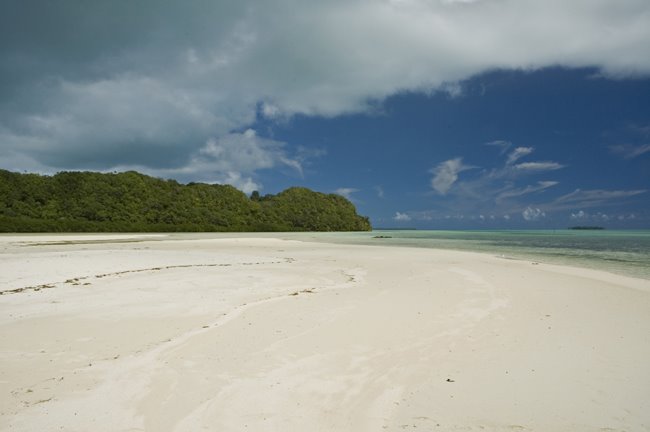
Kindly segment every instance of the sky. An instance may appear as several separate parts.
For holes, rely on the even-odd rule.
[[[0,6],[0,169],[51,174],[61,171],[138,171],[162,178],[233,185],[246,193],[273,194],[294,185],[347,196],[376,227],[448,229],[542,229],[594,224],[611,228],[650,228],[650,3],[646,0],[247,0],[150,0],[98,2],[75,0],[4,0]]]

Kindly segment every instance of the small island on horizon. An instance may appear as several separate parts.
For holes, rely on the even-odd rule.
[[[573,226],[568,228],[570,230],[604,230],[605,228],[601,226]]]

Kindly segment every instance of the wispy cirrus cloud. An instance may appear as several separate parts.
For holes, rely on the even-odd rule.
[[[532,161],[520,162],[520,160],[534,153],[535,147],[522,147],[520,146],[507,153],[502,151],[501,154],[506,154],[506,158],[504,162],[503,166],[490,170],[488,177],[494,180],[501,179],[513,179],[518,177],[537,174],[549,171],[553,171],[567,167],[567,166],[555,161]]]
[[[633,159],[642,155],[646,153],[650,152],[650,144],[635,145],[627,144],[618,144],[609,146],[609,148],[612,153],[625,159]]]
[[[627,199],[648,192],[644,189],[634,190],[611,190],[599,189],[585,190],[577,189],[572,192],[561,196],[548,204],[548,208],[556,211],[561,210],[572,210],[578,208],[588,208],[609,206],[618,204],[622,201]]]
[[[494,140],[496,141],[491,141],[484,144],[487,146],[491,146],[496,147],[500,149],[500,153],[503,154],[513,145],[510,141],[500,140]]]
[[[534,151],[534,147],[517,147],[506,155],[502,167],[486,170],[480,170],[478,175],[466,180],[458,180],[461,173],[477,166],[465,165],[462,158],[456,158],[445,161],[439,164],[433,169],[432,188],[442,195],[450,193],[456,198],[481,202],[489,201],[498,202],[532,193],[539,192],[558,184],[559,182],[551,180],[542,180],[535,183],[518,187],[517,183],[521,177],[529,176],[549,171],[554,171],[565,167],[565,165],[553,161],[537,162],[516,162],[525,157],[531,155]],[[507,141],[495,141],[499,143],[507,143],[507,148],[512,145]],[[495,146],[501,148],[500,144]],[[495,143],[487,143],[491,145]]]
[[[482,221],[502,219],[506,216],[520,214],[525,221],[541,220],[544,211],[539,204],[534,206],[530,203],[539,202],[547,190],[559,185],[559,181],[550,179],[537,180],[532,182],[526,179],[564,168],[566,165],[553,161],[521,161],[534,153],[535,148],[531,146],[513,146],[510,141],[501,140],[485,143],[500,150],[502,165],[496,168],[489,169],[467,164],[459,157],[439,163],[432,171],[433,175],[431,186],[441,197],[436,202],[440,209],[436,211],[408,213],[414,217],[424,216],[439,219],[450,217],[459,221],[459,215],[477,218]],[[461,174],[474,168],[473,173]],[[532,211],[539,208],[539,214]]]
[[[522,188],[509,188],[501,192],[496,196],[495,201],[498,203],[511,198],[520,197],[529,194],[539,192],[551,187],[558,185],[560,183],[557,181],[538,181],[536,185],[528,185]]]
[[[560,169],[565,167],[565,165],[560,164],[556,162],[545,161],[547,162],[527,162],[514,165],[513,166],[516,170],[523,171],[539,171],[537,172],[546,171],[551,171]]]
[[[509,154],[506,161],[506,165],[510,165],[512,164],[521,158],[530,154],[533,153],[534,149],[533,147],[517,147]]]

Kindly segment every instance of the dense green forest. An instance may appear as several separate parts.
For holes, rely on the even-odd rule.
[[[261,196],[255,192],[249,197],[232,186],[197,183],[181,184],[174,180],[164,180],[133,172],[107,174],[92,172],[63,172],[50,176],[23,174],[0,170],[0,232],[164,232],[199,231],[362,231],[371,229],[368,218],[357,215],[354,205],[342,196],[317,192],[295,186],[276,195]]]

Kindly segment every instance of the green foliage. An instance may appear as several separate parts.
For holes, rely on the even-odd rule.
[[[0,232],[139,232],[236,231],[354,231],[371,229],[368,219],[357,215],[354,205],[341,196],[318,193],[304,188],[291,188],[275,196],[253,193],[250,199],[243,193],[230,185],[213,185],[198,183],[182,185],[173,180],[162,180],[131,171],[122,173],[106,174],[91,172],[62,172],[50,177],[33,174],[22,174],[0,170]]]
[[[264,200],[262,203],[265,213],[277,220],[287,222],[294,230],[301,231],[366,231],[371,229],[368,218],[357,216],[355,206],[342,196],[315,192],[305,188],[294,187],[284,191],[277,195]]]

